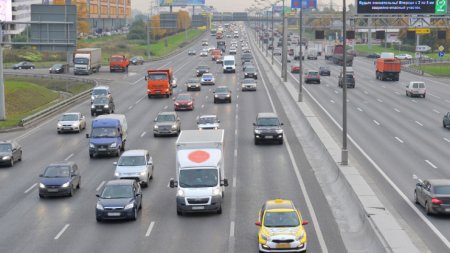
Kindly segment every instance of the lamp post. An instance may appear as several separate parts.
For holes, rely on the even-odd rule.
[[[285,5],[285,0],[282,0],[282,32],[283,36],[282,53],[282,70],[281,77],[282,77],[284,82],[288,81],[287,80],[287,38],[286,25],[284,3]]]
[[[273,66],[274,56],[273,54],[274,50],[274,6],[272,3],[272,14],[271,12],[272,16],[271,25],[272,34],[271,39],[272,37],[271,44],[272,48],[271,53],[271,63]]]
[[[346,72],[347,57],[346,42],[346,0],[343,0],[343,72],[343,81],[342,86],[343,84],[343,98],[342,96],[343,102],[343,128],[342,139],[343,137],[341,156],[341,165],[348,165],[348,159],[347,136],[347,95]]]
[[[299,44],[299,85],[298,102],[302,102],[303,100],[302,86],[303,84],[303,75],[302,58],[303,54],[302,45],[302,38],[303,14],[303,8],[299,8]]]

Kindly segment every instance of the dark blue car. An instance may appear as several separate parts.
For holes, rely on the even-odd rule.
[[[140,185],[134,180],[126,180],[123,179],[119,180],[111,180],[106,183],[101,193],[96,195],[98,199],[96,207],[96,220],[100,222],[106,219],[125,219],[136,220],[138,212],[142,207],[142,193]]]
[[[63,162],[53,163],[47,166],[44,171],[40,176],[39,193],[39,197],[43,198],[50,196],[73,196],[75,190],[80,188],[81,178],[79,172],[78,167],[76,163],[71,161],[65,161]]]

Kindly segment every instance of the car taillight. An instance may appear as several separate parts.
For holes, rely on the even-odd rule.
[[[431,202],[436,205],[441,205],[443,203],[440,199],[436,198],[432,198]]]

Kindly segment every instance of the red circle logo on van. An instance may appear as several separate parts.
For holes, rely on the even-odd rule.
[[[188,156],[189,160],[190,160],[196,163],[200,163],[204,162],[208,160],[210,156],[209,153],[205,152],[206,151],[196,150],[198,151],[191,152]]]

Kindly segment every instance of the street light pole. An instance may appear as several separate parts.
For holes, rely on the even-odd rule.
[[[343,139],[341,157],[341,165],[348,165],[348,159],[347,136],[347,98],[346,69],[347,61],[346,63],[347,58],[346,41],[346,0],[343,0],[343,83],[342,81],[343,89],[343,130],[342,137]]]
[[[282,3],[283,3],[282,8],[283,8],[282,13],[282,28],[283,36],[282,55],[282,70],[281,77],[282,77],[284,82],[288,81],[287,80],[287,37],[286,24],[285,15],[285,11],[284,6],[285,0],[283,0]]]
[[[271,43],[272,47],[271,56],[271,63],[273,66],[274,54],[273,56],[274,48],[274,5],[272,5],[272,16],[271,25],[272,31],[272,35],[271,39],[272,37]]]
[[[269,26],[268,22],[269,16],[268,9],[266,12],[266,28],[267,32],[269,30]],[[266,58],[268,55],[268,46],[269,44],[267,40],[266,49]],[[264,38],[265,40],[265,36],[264,34]]]
[[[302,86],[303,80],[303,76],[302,57],[303,53],[302,46],[302,37],[303,15],[303,9],[299,7],[299,44],[299,85],[298,102],[302,102],[303,100]]]

